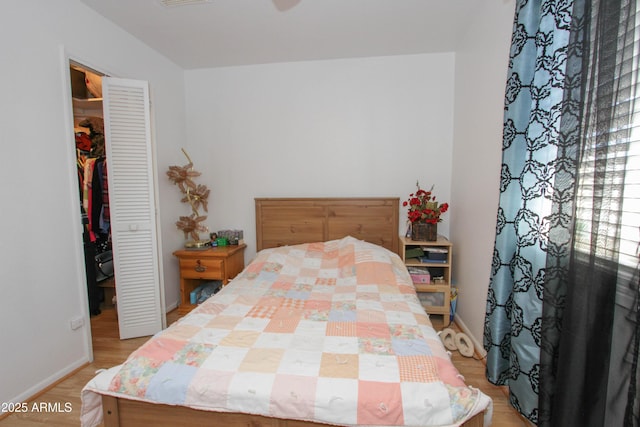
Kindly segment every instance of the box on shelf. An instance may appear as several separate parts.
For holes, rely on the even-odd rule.
[[[419,292],[418,296],[421,303],[426,306],[442,306],[444,303],[444,292]]]
[[[432,279],[445,276],[445,269],[442,267],[429,267],[429,271]]]
[[[195,288],[190,294],[190,304],[199,304],[203,302],[208,298],[219,291],[222,286],[222,281],[216,280],[206,282]]]
[[[424,252],[425,262],[446,262],[448,257],[448,248],[430,247],[422,248]]]
[[[412,279],[413,283],[424,284],[430,284],[431,280],[429,270],[423,267],[409,267],[408,270]]]

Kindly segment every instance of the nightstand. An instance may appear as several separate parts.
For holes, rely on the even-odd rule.
[[[213,247],[203,250],[178,250],[172,254],[178,258],[180,267],[180,289],[181,301],[177,311],[181,314],[185,314],[191,311],[196,305],[190,303],[190,293],[197,287],[204,282],[214,280],[221,280],[224,286],[232,279],[244,269],[244,252],[246,244],[223,246]]]
[[[446,328],[450,324],[451,278],[452,256],[452,243],[447,239],[439,235],[436,241],[415,241],[408,237],[400,236],[399,240],[400,244],[399,254],[407,267],[415,267],[428,270],[430,274],[429,283],[417,283],[414,279],[414,286],[427,313],[443,315],[443,324]],[[417,251],[422,255],[414,257]]]

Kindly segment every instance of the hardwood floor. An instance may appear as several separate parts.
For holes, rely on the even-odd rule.
[[[94,362],[54,385],[26,404],[30,410],[24,413],[15,413],[0,419],[0,427],[59,426],[78,426],[81,407],[80,392],[83,387],[95,374],[98,369],[107,368],[123,362],[131,352],[145,342],[148,338],[139,338],[121,341],[118,337],[118,327],[114,309],[105,309],[100,315],[93,317],[91,322],[94,350]],[[481,361],[461,356],[457,351],[452,356],[454,363],[469,385],[479,388],[494,400],[493,426],[503,427],[530,426],[510,405],[502,389],[489,383],[484,376],[484,366]],[[436,330],[440,330],[442,326],[441,316],[432,316],[432,321]],[[179,318],[176,310],[167,314],[167,323],[170,324]],[[40,412],[33,410],[42,406],[45,410]],[[450,326],[457,329],[454,323]]]
[[[483,361],[477,359],[477,355],[472,358],[463,357],[459,352],[455,351],[452,354],[452,361],[460,373],[465,379],[466,384],[477,388],[493,399],[493,421],[492,426],[501,427],[530,427],[534,425],[520,415],[511,405],[506,394],[506,388],[493,385],[486,379],[485,372],[485,365]],[[430,318],[435,329],[439,331],[443,329],[443,325],[442,316],[436,315],[431,315]],[[448,327],[460,333],[460,330],[456,324],[452,322]]]

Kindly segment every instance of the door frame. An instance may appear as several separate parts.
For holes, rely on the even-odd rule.
[[[112,73],[106,66],[96,65],[98,61],[92,60],[83,55],[76,54],[68,50],[65,46],[60,45],[60,61],[62,81],[62,97],[64,106],[63,113],[68,141],[73,141],[75,136],[70,67],[72,63],[107,76],[120,77],[117,73]],[[88,304],[88,297],[82,230],[82,219],[80,209],[74,208],[72,212],[72,221],[79,226],[73,228],[73,234],[76,263],[76,274],[79,279],[77,284],[82,316],[84,320],[84,338],[88,361],[93,362],[94,358],[90,316]],[[159,209],[158,202],[158,179],[155,151],[155,138],[153,114],[153,104],[150,104],[150,116],[153,181],[153,189],[156,193],[155,202],[156,226],[155,232],[157,243],[157,257],[159,276],[159,289],[161,322],[162,328],[166,328],[166,310],[163,267],[162,258],[162,247],[159,217],[157,218]],[[69,191],[71,195],[70,200],[77,200],[77,192],[79,183],[76,170],[76,151],[73,144],[69,143],[66,147],[67,153],[67,162],[65,166],[69,174]]]

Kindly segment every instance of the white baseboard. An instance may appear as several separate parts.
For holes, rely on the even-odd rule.
[[[35,398],[49,387],[72,373],[90,362],[86,357],[84,357],[69,365],[44,379],[34,385],[10,400],[11,403],[16,403],[27,402]],[[4,415],[4,413],[0,413],[0,415]]]
[[[169,313],[170,312],[178,307],[178,301],[175,302],[166,306],[165,313]]]

